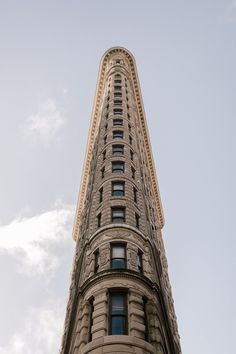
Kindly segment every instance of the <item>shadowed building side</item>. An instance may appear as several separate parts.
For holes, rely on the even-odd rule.
[[[80,190],[73,233],[73,237],[76,241],[76,248],[61,353],[66,354],[131,353],[174,354],[181,353],[177,326],[167,268],[167,262],[161,232],[164,220],[154,164],[134,58],[126,49],[117,47],[109,50],[104,54],[101,62]]]

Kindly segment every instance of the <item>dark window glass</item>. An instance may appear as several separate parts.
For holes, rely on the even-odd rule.
[[[115,291],[110,293],[110,334],[113,335],[123,335],[127,334],[127,293],[123,292],[115,292]]]
[[[107,120],[109,116],[109,115],[107,112],[106,117]]]
[[[112,208],[112,222],[115,223],[121,223],[125,222],[125,208],[123,207],[116,207]]]
[[[123,173],[124,171],[124,162],[119,161],[116,161],[112,162],[112,172],[119,173]]]
[[[132,144],[132,138],[129,134],[129,142],[131,146]]]
[[[130,114],[129,113],[127,114],[129,121],[130,119]]]
[[[139,272],[142,273],[143,273],[143,254],[141,250],[138,250],[137,259],[137,267]]]
[[[111,244],[111,268],[116,269],[121,269],[126,267],[126,245],[124,244]]]
[[[122,119],[116,118],[118,119],[113,119],[113,126],[123,126],[123,119]]]
[[[130,156],[132,162],[133,160],[133,158],[134,154],[132,150],[130,150]]]
[[[105,167],[104,166],[101,170],[101,178],[104,178],[105,171]]]
[[[115,85],[114,88],[116,91],[121,91],[121,86],[119,85]]]
[[[121,78],[121,75],[119,74],[115,74],[115,78]]]
[[[135,170],[132,166],[131,168],[131,173],[133,180],[135,177]]]
[[[94,298],[92,297],[89,301],[89,317],[88,334],[88,340],[89,342],[92,341],[92,332],[93,320],[94,304]]]
[[[103,187],[101,187],[99,191],[99,202],[101,203],[103,200]]]
[[[104,145],[106,145],[107,141],[107,134],[104,138]]]
[[[129,132],[131,132],[131,126],[132,125],[128,124]]]
[[[137,203],[137,190],[134,186],[133,190],[134,196],[134,202]]]
[[[116,62],[116,64],[120,64],[121,63],[120,59],[117,59]]]
[[[97,227],[101,227],[101,214],[100,212],[97,216]]]
[[[102,154],[103,156],[103,162],[106,158],[106,150],[104,150]]]
[[[123,139],[123,131],[120,131],[117,130],[113,131],[113,139]]]
[[[124,182],[116,181],[118,182],[112,182],[112,196],[124,196]]]
[[[123,114],[123,110],[119,108],[115,108],[113,111],[114,115],[122,115]]]
[[[94,273],[98,273],[97,272],[99,268],[99,250],[97,249],[94,253]]]
[[[136,212],[135,214],[135,220],[136,226],[138,229],[140,225],[139,221],[140,217]]]
[[[114,97],[122,97],[122,92],[114,92]]]
[[[121,79],[115,79],[114,82],[116,84],[121,84]]]
[[[122,100],[116,100],[118,99],[114,100],[114,105],[119,105],[117,106],[122,105]]]
[[[123,155],[124,153],[124,145],[113,145],[112,147],[112,151],[113,155]]]

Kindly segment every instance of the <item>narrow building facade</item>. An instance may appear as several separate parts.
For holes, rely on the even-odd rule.
[[[181,354],[178,331],[167,267],[167,262],[161,233],[164,223],[164,219],[144,110],[134,57],[127,49],[116,47],[106,51],[101,61],[92,116],[73,233],[73,237],[76,242],[76,251],[73,266],[70,290],[65,322],[65,328],[62,343],[61,354],[135,353],[140,354]]]

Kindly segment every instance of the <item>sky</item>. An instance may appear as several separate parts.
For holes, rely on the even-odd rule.
[[[236,0],[165,0],[121,0],[117,1],[99,0],[39,0],[1,0],[0,5],[0,98],[0,159],[1,163],[0,190],[0,354],[50,354],[59,353],[75,244],[71,236],[83,162],[100,60],[106,50],[116,45],[125,47],[135,55],[149,129],[166,223],[163,232],[183,354],[236,354],[234,339],[236,310],[235,258],[235,190],[236,170],[235,166],[236,92]]]

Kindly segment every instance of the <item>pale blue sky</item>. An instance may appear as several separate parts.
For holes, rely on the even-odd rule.
[[[12,0],[0,2],[0,91],[1,95],[0,116],[1,167],[0,200],[0,273],[1,281],[0,304],[0,354],[49,354],[58,352],[67,298],[74,243],[71,238],[72,227],[100,59],[106,49],[117,45],[124,46],[135,55],[155,161],[166,222],[163,233],[167,254],[183,354],[236,354],[234,341],[236,288],[235,281],[235,188],[236,70],[236,2],[232,0],[167,1],[153,0],[88,1]]]

